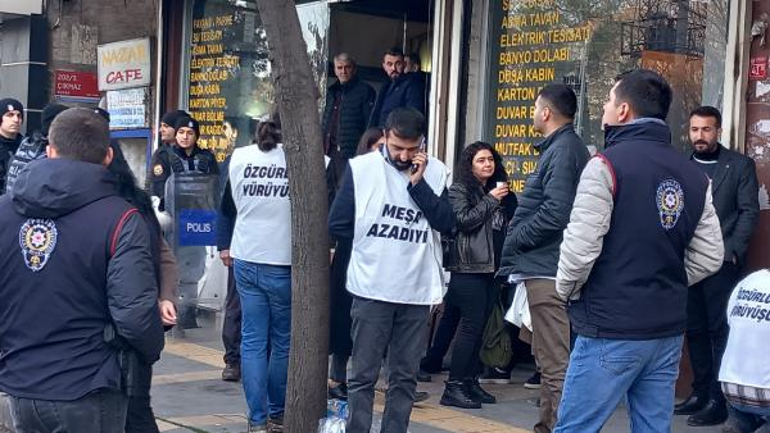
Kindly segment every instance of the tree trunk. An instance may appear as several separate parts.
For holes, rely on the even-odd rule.
[[[319,93],[315,86],[294,0],[258,0],[257,5],[268,40],[276,98],[281,117],[284,148],[286,152],[292,210],[292,331],[284,430],[293,433],[311,433],[317,431],[319,419],[324,416],[326,408],[329,332],[329,244],[327,221],[328,203],[321,132],[316,98]]]

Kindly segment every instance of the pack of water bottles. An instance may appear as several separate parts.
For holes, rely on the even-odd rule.
[[[331,399],[327,403],[327,411],[326,418],[319,420],[319,426],[318,433],[345,433],[346,427],[346,421],[348,417],[348,405],[346,401]]]

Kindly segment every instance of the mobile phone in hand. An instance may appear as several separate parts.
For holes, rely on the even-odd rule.
[[[419,147],[419,152],[421,153],[425,152],[426,148],[426,140],[424,135],[423,134]],[[411,169],[411,173],[414,174],[418,169],[418,165],[416,164],[412,164]]]

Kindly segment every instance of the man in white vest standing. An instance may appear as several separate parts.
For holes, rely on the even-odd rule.
[[[352,240],[353,247],[348,272],[347,289],[354,296],[351,311],[353,348],[351,374],[349,378],[349,416],[346,432],[351,433],[369,433],[371,429],[374,391],[383,357],[387,358],[388,388],[381,429],[383,433],[406,433],[416,390],[416,375],[427,338],[426,324],[431,306],[441,303],[445,291],[442,266],[441,233],[451,234],[456,221],[446,190],[448,172],[443,163],[425,153],[425,117],[415,109],[401,108],[393,111],[388,117],[385,128],[385,142],[378,151],[352,159],[330,212],[329,221],[330,234],[339,238]]]

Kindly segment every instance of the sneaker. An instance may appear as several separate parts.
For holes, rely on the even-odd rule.
[[[422,369],[421,369],[417,372],[416,376],[416,380],[419,382],[423,382],[423,383],[427,382],[431,382],[432,380],[431,374]]]
[[[248,427],[248,433],[268,433],[267,426],[268,425],[264,424],[254,425],[249,422]]]
[[[505,371],[498,368],[486,368],[483,375],[479,379],[479,383],[484,384],[511,384],[511,373]]]
[[[241,369],[239,364],[227,364],[225,368],[223,369],[222,374],[222,380],[230,382],[236,382],[240,380],[241,376]]]
[[[328,389],[328,396],[330,399],[347,400],[348,396],[348,391],[347,384],[343,383],[339,383],[339,384],[335,386]]]
[[[272,417],[268,419],[267,433],[284,433],[283,422],[283,416],[280,417],[272,418]]]
[[[427,400],[430,398],[430,394],[428,392],[422,391],[416,391],[415,396],[413,403],[419,403]]]
[[[524,388],[529,389],[534,389],[532,390],[540,389],[541,385],[541,374],[540,372],[536,372],[523,384]]]

